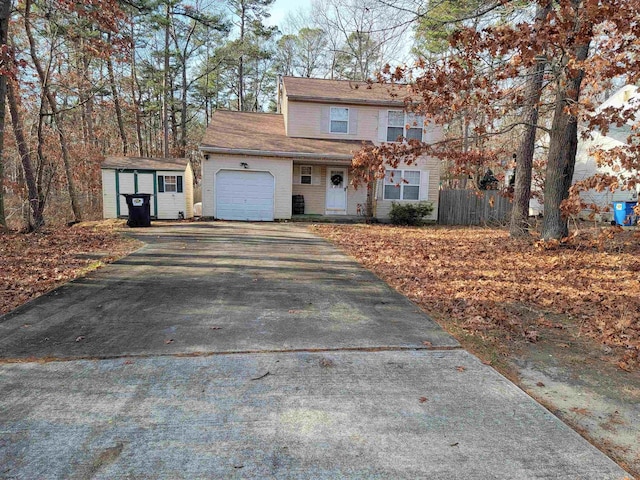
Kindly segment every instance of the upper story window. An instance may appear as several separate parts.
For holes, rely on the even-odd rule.
[[[349,109],[342,107],[330,107],[330,133],[348,133],[349,113]]]
[[[418,200],[420,195],[420,178],[421,172],[418,170],[387,170],[385,175],[384,184],[384,200]]]
[[[312,166],[307,166],[304,165],[300,166],[300,183],[303,184],[311,185],[312,183]]]
[[[387,118],[387,142],[396,142],[400,136],[406,139],[413,139],[422,140],[422,135],[424,124],[424,117],[411,113],[405,112],[402,110],[389,110]]]

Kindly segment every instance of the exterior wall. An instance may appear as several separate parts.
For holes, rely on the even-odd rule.
[[[380,107],[357,105],[335,105],[294,101],[289,101],[285,113],[283,109],[287,126],[287,135],[291,137],[316,138],[346,140],[365,140],[376,141],[378,137],[378,113]],[[329,127],[331,106],[344,107],[349,108],[349,134],[330,133]]]
[[[293,165],[293,195],[303,195],[305,202],[305,214],[314,214],[325,215],[327,182],[327,166],[323,165],[313,165],[312,185],[300,184],[299,180],[300,170],[300,165],[308,165],[303,163]],[[366,202],[366,187],[362,186],[356,191],[353,186],[349,185],[347,191],[347,208],[346,215],[350,215],[354,216],[358,214],[358,206],[360,203],[362,212],[359,214],[364,214],[364,209]],[[350,172],[348,172],[347,182],[350,182]]]
[[[268,171],[274,176],[275,182],[274,215],[274,219],[290,219],[292,210],[292,177],[293,163],[291,158],[262,158],[258,157],[224,154],[209,154],[209,160],[202,160],[202,200],[203,208],[202,215],[206,217],[215,217],[216,208],[215,201],[215,175],[220,169],[241,170],[240,162],[246,162],[249,166],[248,171]]]
[[[117,212],[116,179],[115,170],[111,169],[102,169],[102,190],[103,212],[103,218],[107,219],[112,218],[117,218]]]
[[[427,201],[433,204],[434,209],[431,215],[427,218],[430,220],[437,220],[439,192],[440,174],[440,165],[437,159],[430,157],[422,157],[416,165],[407,166],[403,161],[398,167],[398,169],[409,169],[427,171],[429,176],[427,185],[421,181],[420,192],[420,201]],[[393,202],[402,203],[416,203],[416,200],[383,200],[383,182],[381,179],[377,184],[375,216],[381,220],[388,220],[389,214]],[[427,187],[425,192],[423,187]]]
[[[183,193],[171,192],[157,192],[157,219],[179,219],[179,212],[183,212],[186,218],[186,192],[188,188],[187,178],[186,177],[185,172],[175,171],[156,171],[157,176],[171,175],[169,176],[179,175],[183,176]]]
[[[367,193],[365,185],[361,185],[357,190],[350,184],[347,191],[347,215],[355,216],[356,215],[364,215],[366,207],[366,199]],[[360,211],[358,211],[358,205],[360,205]]]
[[[326,173],[326,166],[313,165],[312,185],[300,184],[300,165],[308,165],[303,163],[293,165],[293,180],[292,195],[303,195],[305,203],[305,214],[315,214],[324,215],[325,211]]]
[[[194,179],[193,170],[191,166],[191,162],[189,162],[185,171],[183,186],[184,184],[185,202],[185,218],[193,218],[194,214],[193,208],[194,202]]]

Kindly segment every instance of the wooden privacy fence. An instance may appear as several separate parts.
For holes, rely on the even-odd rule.
[[[501,195],[499,191],[488,190],[480,191],[464,189],[449,189],[440,191],[439,198],[438,223],[445,225],[488,225],[504,224],[508,222],[511,210],[511,200]]]

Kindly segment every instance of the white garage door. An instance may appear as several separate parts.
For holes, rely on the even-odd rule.
[[[224,220],[263,221],[274,221],[274,178],[269,172],[257,172],[222,170],[217,173],[215,186],[216,196],[216,218]]]

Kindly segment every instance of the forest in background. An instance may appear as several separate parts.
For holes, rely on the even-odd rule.
[[[268,24],[273,0],[185,1],[95,1],[79,3],[66,0],[2,1],[3,23],[2,96],[7,98],[3,127],[4,145],[0,163],[4,180],[4,215],[0,216],[11,228],[37,228],[43,224],[76,221],[101,217],[100,161],[107,155],[166,157],[189,157],[198,171],[200,157],[197,148],[212,113],[218,108],[245,111],[274,111],[277,75],[290,75],[347,79],[370,79],[388,58],[406,48],[410,23],[391,28],[384,25],[391,9],[374,0],[316,2],[310,11],[291,12],[283,27]]]
[[[444,183],[477,187],[488,168],[500,175],[516,166],[512,234],[527,232],[525,209],[531,194],[531,178],[544,186],[547,212],[554,223],[547,228],[549,238],[560,238],[568,233],[560,205],[580,207],[568,197],[577,140],[593,131],[637,122],[636,109],[613,109],[595,114],[596,106],[620,85],[639,82],[639,5],[631,0],[541,0],[535,3],[516,0],[398,0],[314,0],[309,11],[292,12],[280,26],[268,23],[273,0],[184,1],[96,0],[80,3],[67,0],[1,0],[0,7],[2,50],[0,85],[1,109],[3,145],[0,167],[4,188],[0,204],[0,223],[31,230],[47,223],[73,222],[101,216],[100,161],[107,155],[189,157],[198,172],[198,144],[211,115],[218,108],[246,111],[274,111],[277,75],[288,75],[357,80],[375,79],[413,84],[412,108],[449,128],[446,141],[436,146],[394,145],[387,151],[361,152],[354,163],[379,176],[381,161],[392,164],[397,157],[425,152],[442,158]],[[638,161],[637,127],[632,126],[626,147],[598,157],[604,164],[635,173],[622,180],[611,175],[598,178],[586,186],[600,188],[635,187]]]

